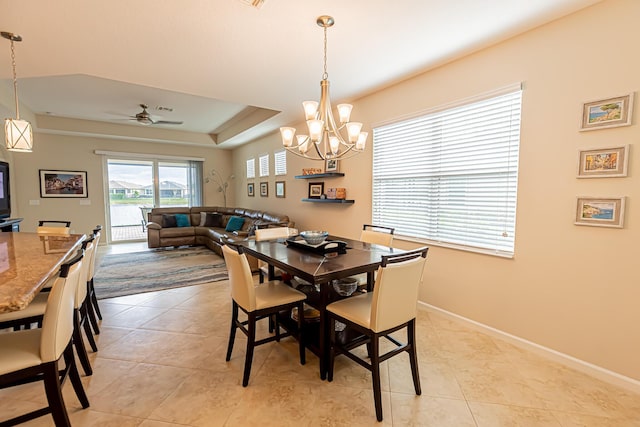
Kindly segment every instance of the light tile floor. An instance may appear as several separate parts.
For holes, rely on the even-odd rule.
[[[413,391],[408,359],[402,354],[382,364],[384,423],[376,423],[369,372],[343,357],[337,359],[333,383],[319,380],[317,358],[308,351],[306,366],[298,365],[296,343],[289,338],[262,346],[256,349],[250,383],[246,389],[241,386],[245,339],[238,333],[232,361],[225,362],[230,310],[227,281],[100,301],[104,319],[98,341],[99,351],[91,356],[95,374],[82,378],[91,403],[91,408],[82,410],[69,384],[65,385],[64,394],[73,426],[130,426],[153,427],[190,426],[366,426],[373,425],[459,427],[511,426],[614,427],[640,426],[640,396],[608,384],[468,328],[436,313],[420,309],[418,320],[419,367],[423,394],[417,397]],[[42,384],[31,384],[0,391],[0,420],[40,406],[45,400]],[[23,426],[53,426],[51,416],[44,416]],[[264,324],[259,333],[267,334]]]

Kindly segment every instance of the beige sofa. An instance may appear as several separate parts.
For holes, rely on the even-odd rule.
[[[149,214],[149,219],[147,225],[148,247],[153,248],[189,245],[204,245],[222,256],[222,243],[221,239],[229,237],[251,237],[255,229],[274,225],[287,226],[294,226],[287,215],[274,214],[266,212],[242,208],[208,207],[175,207],[173,208],[153,208]],[[225,231],[231,217],[239,217],[245,219],[239,231]],[[172,224],[178,213],[178,219],[183,222],[179,224]],[[211,225],[210,219],[216,222],[220,219],[220,224]],[[209,217],[203,216],[202,213],[210,213]],[[184,214],[188,219],[188,225],[186,224]],[[203,225],[206,220],[210,225]]]

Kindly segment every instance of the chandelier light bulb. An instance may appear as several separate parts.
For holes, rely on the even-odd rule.
[[[339,141],[337,137],[333,136],[332,136],[330,137],[329,138],[330,146],[332,154],[337,154],[339,149]]]
[[[304,144],[307,141],[308,137],[307,135],[299,135],[295,138],[297,138],[298,146],[300,146]]]
[[[361,151],[365,149],[367,137],[368,137],[368,132],[360,132],[358,138],[355,149]]]
[[[337,108],[339,113],[340,122],[345,123],[349,122],[350,116],[353,106],[350,104],[338,104]]]
[[[316,119],[316,116],[318,108],[318,102],[314,101],[304,101],[303,103],[303,107],[305,114],[305,119],[308,120]]]
[[[310,139],[315,142],[320,142],[322,135],[324,121],[315,119],[313,120],[308,120],[307,122],[309,133]]]
[[[362,123],[358,122],[350,122],[346,124],[349,140],[352,143],[356,143],[360,134],[361,129],[363,125]]]
[[[296,129],[292,127],[281,127],[280,130],[283,142],[284,147],[291,147],[293,143],[294,136],[296,131]]]

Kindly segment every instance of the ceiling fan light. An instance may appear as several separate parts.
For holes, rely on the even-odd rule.
[[[6,149],[10,151],[23,152],[32,152],[33,142],[32,128],[30,123],[26,120],[14,119],[5,119],[5,137]]]

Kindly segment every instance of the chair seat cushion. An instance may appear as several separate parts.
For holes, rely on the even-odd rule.
[[[256,305],[256,310],[273,307],[280,305],[289,304],[306,299],[306,295],[303,293],[287,285],[273,282],[268,282],[255,287]]]
[[[40,365],[42,362],[40,355],[40,351],[41,329],[24,330],[24,331],[0,333],[0,375],[34,366]]]
[[[368,293],[348,298],[329,304],[326,309],[330,312],[335,314],[363,327],[370,329],[370,322],[371,308],[373,293]]]
[[[44,315],[48,297],[49,293],[46,292],[37,294],[30,304],[25,308],[21,310],[18,310],[0,314],[0,323],[9,321],[13,321],[19,319],[35,317]]]

